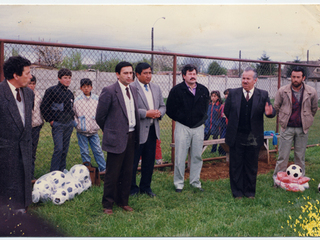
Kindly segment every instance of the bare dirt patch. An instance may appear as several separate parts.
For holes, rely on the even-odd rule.
[[[229,178],[229,167],[225,160],[220,161],[222,162],[204,162],[201,172],[201,174],[200,178],[203,180],[213,180]],[[258,174],[265,174],[272,170],[273,171],[275,167],[276,163],[276,161],[275,154],[271,153],[270,156],[270,160],[269,164],[265,162],[261,161],[258,162]],[[185,177],[187,180],[189,177],[189,172],[186,168],[186,172]]]

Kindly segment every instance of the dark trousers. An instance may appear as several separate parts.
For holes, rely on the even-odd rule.
[[[254,197],[256,188],[256,180],[258,168],[258,160],[260,147],[254,146],[246,146],[242,144],[238,140],[233,147],[230,147],[230,160],[229,167],[230,183],[233,197],[244,197],[242,196],[250,197]]]
[[[59,170],[62,171],[66,168],[66,159],[69,147],[70,139],[70,138],[72,134],[74,125],[74,121],[70,121],[69,123],[60,123],[54,120],[52,128],[52,133],[54,144],[54,152],[53,152],[50,170],[51,171]]]
[[[40,133],[40,131],[42,127],[42,125],[31,128],[33,129],[32,130],[32,163],[31,176],[33,180],[34,178],[35,163],[36,157],[36,153],[39,139]]]
[[[132,177],[131,188],[130,194],[134,194],[139,192],[148,192],[152,191],[150,186],[151,184],[153,171],[154,167],[156,147],[156,141],[157,139],[154,125],[150,126],[149,132],[147,140],[144,144],[140,144],[139,148],[135,153],[134,160]],[[141,178],[139,187],[137,186],[136,181],[136,174],[140,156],[142,157],[141,170]]]
[[[106,173],[104,179],[104,191],[102,201],[103,208],[112,209],[114,203],[120,206],[127,206],[130,193],[130,189],[132,176],[132,169],[134,157],[135,147],[135,131],[128,134],[128,140],[126,148],[124,152],[120,154],[116,154],[108,152],[107,154],[106,169]]]

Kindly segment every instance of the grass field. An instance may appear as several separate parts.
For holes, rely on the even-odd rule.
[[[267,174],[258,176],[256,200],[247,199],[235,200],[231,194],[229,179],[201,182],[205,192],[198,192],[191,188],[186,179],[184,191],[180,194],[176,193],[173,184],[173,175],[168,168],[164,171],[155,171],[151,187],[158,197],[153,198],[143,195],[136,197],[130,197],[129,204],[134,208],[134,212],[128,214],[115,205],[113,217],[103,214],[101,201],[104,187],[94,187],[60,206],[55,205],[50,202],[34,204],[30,206],[30,213],[41,216],[49,221],[67,236],[83,237],[211,237],[217,236],[222,237],[266,237],[299,236],[298,232],[304,232],[296,225],[290,223],[296,219],[303,218],[306,213],[301,211],[304,205],[318,205],[319,194],[317,187],[320,181],[320,147],[307,148],[306,155],[306,175],[311,178],[309,189],[302,193],[287,192],[282,189],[273,189],[272,171]],[[49,126],[46,122],[41,133],[41,140],[39,144],[36,165],[36,177],[39,177],[49,171],[51,157],[53,149],[53,144]],[[167,142],[171,142],[171,121],[166,115],[161,124],[161,135],[163,156],[166,161],[170,161],[171,155],[171,149]],[[71,138],[70,152],[75,154],[68,154],[67,163],[67,170],[75,164],[82,163],[76,137],[75,131]],[[320,114],[317,114],[313,125],[309,132],[309,144],[319,144]],[[271,119],[265,119],[265,130],[275,130],[275,118]],[[204,153],[203,158],[215,156],[210,153],[210,148]],[[289,158],[293,160],[293,153]]]
[[[94,187],[60,206],[56,206],[50,202],[34,204],[30,207],[30,212],[41,216],[49,221],[67,236],[84,237],[167,237],[207,237],[211,236],[230,237],[240,236],[245,237],[265,237],[298,236],[299,227],[288,226],[287,222],[298,218],[303,215],[301,207],[310,204],[316,205],[319,198],[317,187],[320,180],[320,164],[319,159],[320,147],[306,149],[307,175],[311,178],[310,189],[297,193],[273,188],[272,171],[267,174],[258,176],[256,200],[246,199],[237,200],[232,197],[228,179],[213,181],[203,181],[202,186],[206,192],[198,192],[191,188],[186,179],[184,191],[180,195],[174,191],[172,172],[166,171],[155,171],[152,184],[152,188],[158,197],[152,198],[142,194],[137,197],[130,197],[129,204],[134,208],[134,212],[128,213],[116,206],[114,208],[114,216],[103,215],[101,202],[103,187]]]

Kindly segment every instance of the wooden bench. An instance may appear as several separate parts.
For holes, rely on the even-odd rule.
[[[261,147],[259,154],[259,161],[263,161],[268,163],[269,164],[270,159],[269,140],[273,138],[273,136],[264,136],[264,143]],[[214,144],[220,144],[220,145],[224,150],[226,153],[226,162],[229,163],[229,146],[225,143],[225,139],[224,138],[222,139],[216,139],[206,140],[203,142],[203,146],[202,153],[203,154],[207,147]],[[187,166],[189,169],[191,162],[190,149],[189,148],[188,155],[188,159]],[[171,147],[175,147],[175,143],[171,143],[170,145]]]

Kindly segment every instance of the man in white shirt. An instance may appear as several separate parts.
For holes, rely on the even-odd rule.
[[[131,84],[137,88],[138,92],[138,108],[140,120],[140,145],[139,150],[135,152],[131,189],[130,194],[135,195],[139,193],[148,195],[151,197],[157,196],[151,191],[151,184],[155,158],[156,140],[160,138],[160,131],[159,122],[166,112],[166,108],[161,91],[159,86],[151,82],[152,74],[151,66],[147,63],[143,62],[138,64],[135,69],[137,80]],[[136,173],[140,157],[142,157],[141,170],[141,178],[139,188],[136,183]]]
[[[139,148],[139,128],[140,124],[137,103],[137,89],[133,86],[129,85],[133,80],[133,68],[131,64],[127,62],[120,62],[115,69],[118,82],[104,88],[100,95],[96,113],[96,121],[103,132],[102,149],[108,153],[107,157],[106,172],[104,180],[104,192],[102,200],[103,209],[104,213],[109,215],[113,214],[112,208],[114,203],[126,211],[134,211],[128,204],[132,175],[132,169],[135,149]]]
[[[30,71],[31,62],[20,56],[15,56],[9,58],[4,64],[3,68],[4,72],[5,80],[0,83],[0,167],[0,208],[1,212],[13,211],[13,214],[24,213],[32,201],[31,169],[32,163],[32,140],[31,131],[32,127],[31,122],[34,97],[33,91],[26,87],[32,77]]]

